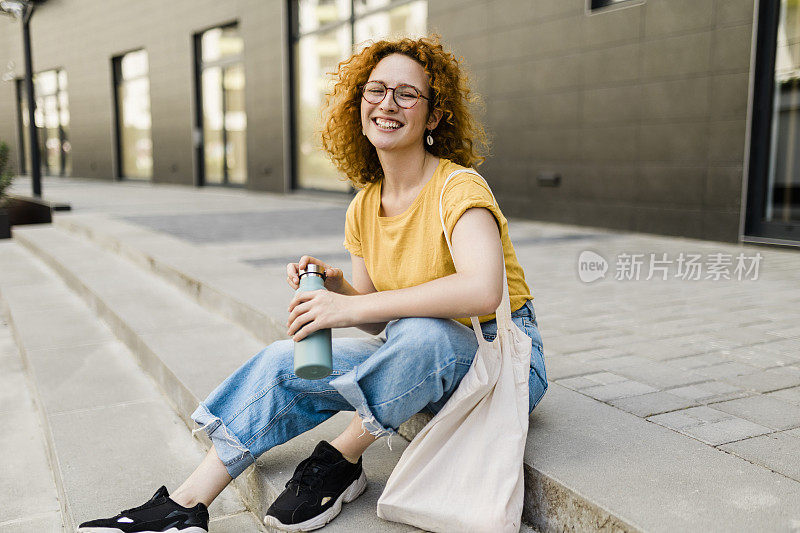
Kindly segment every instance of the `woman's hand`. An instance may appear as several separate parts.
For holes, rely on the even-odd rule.
[[[297,292],[289,305],[288,311],[290,312],[287,324],[287,334],[296,342],[304,338],[313,332],[321,329],[354,326],[363,322],[360,318],[360,296],[346,296],[325,290],[319,289],[318,290]]]
[[[304,255],[300,259],[298,263],[291,263],[287,264],[287,280],[291,288],[295,290],[299,287],[299,270],[305,268],[309,263],[317,265],[324,269],[326,277],[324,283],[325,288],[329,291],[342,294],[345,287],[345,282],[342,270],[331,266],[311,256]]]

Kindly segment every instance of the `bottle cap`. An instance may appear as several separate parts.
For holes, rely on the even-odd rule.
[[[324,269],[320,266],[312,263],[308,263],[305,269],[300,268],[299,273],[299,278],[306,274],[315,274],[320,276],[325,280],[325,276]]]

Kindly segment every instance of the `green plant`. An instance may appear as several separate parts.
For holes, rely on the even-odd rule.
[[[14,175],[11,171],[9,157],[10,150],[8,146],[5,142],[0,141],[0,206],[4,205],[6,201],[6,191],[11,185],[13,181]]]

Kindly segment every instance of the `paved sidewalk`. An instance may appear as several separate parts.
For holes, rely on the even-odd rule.
[[[800,250],[693,240],[511,219],[509,223],[512,241],[532,292],[543,341],[549,381],[767,469],[800,483]],[[141,183],[104,183],[86,180],[47,178],[44,182],[45,199],[69,202],[74,210],[55,217],[95,217],[123,222],[176,237],[199,252],[260,268],[266,278],[285,286],[285,264],[308,253],[340,267],[350,276],[349,255],[342,246],[344,215],[349,199],[315,194],[284,195],[215,188],[198,189]],[[580,281],[578,262],[607,264],[606,277],[592,282]],[[26,179],[18,179],[12,191],[25,194],[31,189]],[[625,268],[627,259],[641,260],[641,272]],[[741,499],[744,506],[764,504],[754,495]],[[666,271],[650,273],[652,253],[653,266],[666,266]],[[739,254],[744,269],[736,270]]]

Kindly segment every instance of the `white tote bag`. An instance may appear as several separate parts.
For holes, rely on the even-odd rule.
[[[392,473],[377,505],[377,514],[381,518],[436,532],[516,532],[520,530],[523,501],[523,457],[528,427],[529,390],[528,386],[532,341],[512,320],[506,272],[504,268],[502,301],[496,311],[497,335],[493,343],[485,340],[477,317],[470,317],[478,343],[478,349],[471,367],[445,405],[409,444]],[[439,208],[443,228],[452,257],[452,246],[445,227],[442,206],[443,185]],[[444,184],[460,172],[478,173],[471,170],[459,170],[450,174]]]

